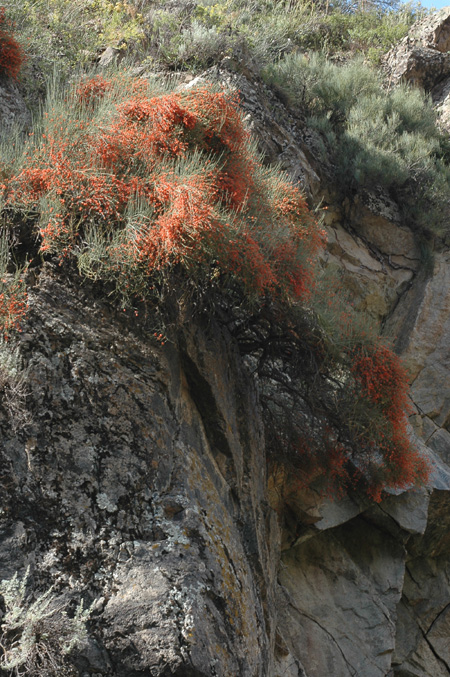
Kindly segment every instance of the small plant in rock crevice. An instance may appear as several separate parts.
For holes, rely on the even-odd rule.
[[[21,429],[31,421],[30,416],[26,408],[26,401],[28,392],[27,381],[28,374],[27,369],[23,367],[18,348],[4,339],[0,339],[0,400],[8,415],[9,423],[14,431]]]
[[[3,230],[0,234],[0,332],[5,339],[12,331],[18,329],[23,318],[26,312],[27,302],[27,295],[24,277],[25,277],[26,267],[22,268],[15,266],[15,272],[9,272],[10,260],[10,248],[7,233]]]

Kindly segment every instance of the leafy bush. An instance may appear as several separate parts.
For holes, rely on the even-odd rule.
[[[423,458],[412,449],[407,435],[405,413],[408,409],[407,388],[407,375],[395,354],[385,345],[379,343],[365,347],[360,346],[350,351],[351,365],[351,372],[354,378],[356,390],[360,399],[376,410],[379,416],[370,415],[370,428],[373,446],[383,460],[383,469],[374,469],[374,476],[378,472],[382,478],[382,483],[372,487],[373,495],[378,499],[383,482],[393,486],[415,483],[426,475],[427,471]],[[366,429],[355,429],[354,433],[357,437],[366,434]]]
[[[403,486],[426,479],[426,470],[406,439],[404,416],[406,378],[394,353],[373,336],[362,333],[343,309],[343,321],[326,324],[319,303],[337,305],[334,295],[322,302],[321,286],[316,283],[316,259],[325,237],[299,192],[278,170],[263,167],[245,128],[235,95],[206,86],[175,91],[163,86],[161,81],[137,80],[120,73],[112,77],[95,76],[49,98],[40,133],[30,138],[20,160],[5,168],[5,214],[26,213],[34,220],[44,254],[58,256],[61,262],[75,260],[82,274],[114,290],[124,304],[143,298],[164,318],[166,298],[171,298],[169,315],[190,297],[198,308],[209,308],[225,322],[259,383],[272,462],[285,464],[301,477],[319,472],[336,490],[356,481],[367,482],[369,492],[378,499],[383,486]]]
[[[322,236],[298,191],[271,171],[262,167],[251,145],[233,96],[206,88],[166,93],[158,85],[122,77],[109,79],[99,76],[82,82],[68,97],[62,108],[53,108],[46,113],[43,142],[31,151],[26,151],[22,169],[8,184],[5,204],[39,212],[43,251],[66,254],[76,250],[85,271],[92,247],[85,244],[86,237],[102,243],[104,251],[100,261],[97,254],[94,269],[110,270],[110,276],[128,278],[130,267],[146,272],[181,266],[194,276],[204,271],[215,275],[217,266],[229,276],[237,279],[249,292],[276,291],[288,297],[300,297],[305,290],[313,255],[320,245]]]
[[[329,4],[266,0],[211,0],[171,3],[170,8],[160,0],[151,3],[111,0],[9,0],[8,11],[18,27],[18,31],[33,63],[37,62],[40,70],[49,75],[57,62],[59,72],[69,76],[74,69],[85,68],[93,63],[101,50],[110,45],[122,49],[130,58],[153,68],[184,69],[201,69],[220,59],[224,53],[249,54],[260,67],[270,64],[284,54],[297,50],[324,49],[329,53],[342,52],[364,52],[376,61],[381,53],[403,36],[422,10],[411,4],[404,5],[398,10],[381,7],[367,11]],[[36,77],[36,71],[30,72],[26,75],[30,89]]]
[[[195,17],[201,22],[214,27],[220,32],[231,33],[244,39],[257,62],[262,66],[269,64],[284,54],[301,50],[323,50],[330,54],[338,52],[365,53],[376,63],[381,55],[405,35],[412,24],[425,13],[424,9],[412,3],[402,5],[400,9],[387,5],[372,5],[367,10],[357,6],[350,8],[345,4],[333,3],[281,2],[266,0],[262,2],[235,0],[223,0],[219,2],[202,2],[196,6]]]
[[[380,92],[381,88],[380,78],[376,71],[366,66],[363,58],[357,58],[340,66],[329,60],[324,53],[314,53],[308,56],[300,53],[289,54],[279,61],[268,66],[262,74],[269,85],[279,87],[287,96],[291,106],[300,106],[310,115],[325,116],[333,123],[344,123],[349,110],[356,104],[360,96],[366,96]]]
[[[213,65],[213,63],[223,57],[230,47],[230,39],[226,37],[224,33],[219,33],[215,27],[207,27],[200,23],[194,20],[191,24],[189,28],[183,30],[181,34],[181,38],[178,48],[177,56],[180,63],[206,67]]]
[[[13,23],[6,16],[6,12],[4,7],[0,7],[0,74],[4,74],[15,79],[18,75],[24,59],[24,52],[19,44],[12,35],[13,29]]]
[[[282,318],[280,309],[267,305],[262,313],[243,320],[235,329],[237,339],[253,373],[257,374],[264,411],[270,466],[275,475],[285,468],[300,488],[310,486],[332,495],[342,495],[349,487],[364,486],[369,496],[378,501],[385,486],[403,488],[427,482],[428,469],[425,461],[411,445],[406,432],[407,390],[407,376],[398,357],[383,339],[359,324],[359,320],[335,292],[316,287],[306,313],[304,308],[290,308],[289,319]],[[332,310],[331,314],[323,309],[324,305]],[[259,340],[259,352],[253,349]]]
[[[17,27],[17,33],[26,46],[30,62],[38,67],[45,78],[51,77],[55,68],[62,77],[69,77],[81,68],[91,67],[100,52],[109,45],[122,48],[125,52],[134,45],[138,53],[145,39],[142,15],[136,11],[134,4],[117,0],[29,0],[10,0],[7,10]],[[35,89],[36,70],[31,70],[24,74],[27,89],[31,91]],[[30,96],[30,107],[35,103]]]
[[[402,85],[390,91],[384,89],[379,75],[359,58],[342,65],[332,63],[321,54],[313,54],[310,58],[292,53],[266,69],[265,76],[267,82],[282,91],[290,106],[300,106],[309,116],[309,123],[322,134],[325,143],[324,152],[336,166],[336,183],[345,194],[350,196],[361,187],[369,187],[375,184],[381,185],[392,191],[402,208],[410,226],[443,234],[448,228],[450,182],[446,135],[440,132],[436,124],[436,116],[429,99],[421,90]]]
[[[12,677],[23,675],[30,677],[68,677],[77,673],[65,659],[74,649],[84,641],[87,635],[86,626],[91,610],[83,610],[83,603],[80,603],[73,616],[69,617],[66,610],[67,604],[59,602],[51,587],[32,602],[26,594],[26,589],[29,569],[21,581],[16,574],[11,579],[0,581],[0,595],[3,602],[3,613],[1,619],[0,654],[0,670],[7,672]]]
[[[413,23],[426,14],[426,9],[408,3],[396,9],[370,7],[366,10],[358,8],[350,12],[337,8],[328,14],[316,14],[311,16],[297,39],[298,46],[304,49],[322,50],[330,54],[336,53],[364,54],[374,63],[378,63],[382,54],[386,52],[406,35]]]

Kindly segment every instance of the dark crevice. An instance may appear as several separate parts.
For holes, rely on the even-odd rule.
[[[209,443],[213,452],[218,451],[228,457],[232,458],[232,452],[230,448],[224,431],[226,427],[224,419],[217,407],[214,394],[210,385],[206,379],[202,376],[193,360],[185,353],[182,354],[182,363],[192,399],[201,417]]]
[[[405,570],[408,574],[411,579],[420,590],[420,584],[415,579],[407,563],[405,563]]]

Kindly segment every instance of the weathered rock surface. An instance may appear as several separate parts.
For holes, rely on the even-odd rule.
[[[26,128],[31,122],[31,115],[21,94],[18,85],[12,78],[4,76],[0,76],[0,135],[7,138],[11,133],[13,129]]]
[[[338,676],[445,675],[448,671],[448,618],[450,565],[448,531],[450,472],[436,475],[436,489],[394,494],[377,507],[357,496],[336,503],[311,493],[298,496],[297,516],[280,538],[276,515],[267,502],[263,439],[256,394],[228,340],[215,326],[187,317],[174,343],[161,347],[152,342],[152,324],[115,311],[49,267],[31,291],[30,313],[19,343],[29,370],[31,425],[14,436],[5,413],[0,420],[2,465],[0,575],[3,579],[31,564],[35,586],[46,587],[53,581],[59,593],[96,602],[91,624],[91,640],[76,661],[81,675],[135,676],[146,675]]]
[[[109,675],[274,675],[275,624],[273,615],[278,543],[277,520],[264,499],[265,471],[260,455],[263,444],[254,391],[249,387],[223,337],[213,335],[190,323],[182,340],[182,350],[152,348],[147,335],[133,332],[134,317],[117,319],[106,306],[90,304],[85,296],[71,284],[62,285],[53,273],[46,272],[31,295],[29,316],[20,343],[29,370],[31,426],[14,438],[4,417],[1,440],[3,488],[1,525],[0,578],[5,578],[31,564],[35,580],[97,601],[95,624],[98,666],[89,665],[87,657],[80,659],[86,670]]]
[[[390,319],[391,331],[398,336],[398,343],[410,372],[412,380],[411,394],[418,411],[415,423],[426,440],[430,440],[435,437],[438,428],[447,428],[450,423],[450,346],[449,342],[450,322],[450,256],[448,252],[435,254],[434,275],[428,279],[418,279]],[[445,447],[445,436],[443,432],[442,443]]]
[[[450,7],[446,7],[427,17],[412,27],[408,35],[386,55],[384,62],[391,85],[403,81],[420,86],[431,93],[434,102],[440,114],[441,123],[445,128],[450,129]]]
[[[407,36],[385,56],[385,65],[391,81],[394,85],[402,79],[430,90],[442,80],[450,75],[450,62],[448,53],[450,49],[450,7],[446,7],[414,25]]]

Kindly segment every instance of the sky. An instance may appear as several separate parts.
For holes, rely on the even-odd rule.
[[[450,0],[420,0],[420,4],[427,8],[431,8],[432,7],[438,9],[439,9],[443,7],[450,6]]]

